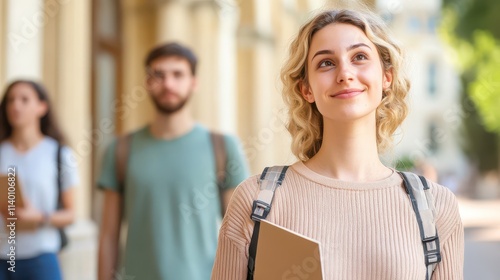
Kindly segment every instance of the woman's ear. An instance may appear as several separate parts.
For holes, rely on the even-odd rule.
[[[393,68],[389,68],[391,69],[386,70],[383,77],[383,85],[382,83],[383,89],[384,91],[388,89],[391,86],[393,78]]]
[[[47,102],[41,101],[40,100],[38,107],[38,114],[40,118],[44,117],[47,113],[49,108],[48,109],[48,105]]]
[[[305,81],[302,81],[300,84],[300,90],[303,97],[306,101],[310,103],[314,103],[315,101],[314,96],[310,88]]]

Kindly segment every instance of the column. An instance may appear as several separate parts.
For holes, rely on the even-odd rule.
[[[174,40],[180,43],[188,44],[191,43],[191,23],[192,17],[189,10],[188,11],[186,1],[176,0],[160,0],[157,8],[158,13],[157,16],[157,42],[161,43]]]
[[[79,200],[87,202],[89,190],[92,183],[88,181],[90,177],[90,165],[91,143],[87,136],[91,129],[90,102],[90,3],[83,1],[72,1],[66,0],[67,4],[60,6],[60,23],[58,27],[58,39],[57,70],[56,97],[55,104],[61,125],[69,143],[74,148],[81,177],[81,184],[78,195]],[[89,210],[87,203],[78,203],[78,217],[88,217]],[[46,63],[51,63],[47,59]]]
[[[0,4],[0,85],[4,86],[5,84],[5,61],[6,55],[5,57],[6,36],[6,28],[7,2],[5,1],[1,1]],[[3,95],[4,88],[0,88],[0,99]]]
[[[313,9],[313,2],[302,0],[302,4],[295,1],[287,1],[283,3],[274,3],[272,17],[273,15],[273,29],[275,36],[274,61],[274,70],[276,74],[275,85],[276,92],[273,96],[272,120],[270,124],[274,131],[275,136],[272,143],[274,159],[275,164],[291,164],[297,160],[291,151],[291,138],[289,133],[286,128],[286,123],[288,120],[288,114],[282,96],[282,85],[280,77],[280,72],[282,67],[289,55],[289,48],[293,39],[297,34],[302,24],[309,15],[309,11]]]
[[[191,9],[192,26],[190,32],[192,36],[191,44],[189,44],[198,57],[198,64],[197,71],[198,87],[191,101],[191,106],[193,114],[196,120],[211,128],[219,129],[220,125],[219,116],[221,110],[226,110],[227,108],[220,108],[220,81],[218,75],[219,69],[225,66],[218,63],[219,35],[218,8],[214,1],[197,1],[192,4]]]
[[[59,14],[62,5],[55,0],[45,0],[45,10],[50,11],[50,16],[46,14],[46,22],[44,27],[42,61],[42,78],[47,89],[54,104],[54,106],[56,101],[57,84],[59,76],[58,69],[58,63],[53,63],[58,57],[59,50],[58,33],[58,29],[61,23]]]
[[[45,18],[42,0],[8,0],[6,4],[8,8],[8,13],[4,12],[6,14],[7,34],[5,49],[6,53],[6,70],[5,77],[7,81],[19,78],[41,79],[42,71],[41,67],[42,53],[41,54],[42,47],[43,27],[45,23]]]
[[[122,133],[133,131],[151,120],[153,116],[154,108],[151,102],[145,87],[145,75],[144,60],[147,53],[156,43],[156,37],[157,29],[155,16],[157,7],[152,3],[142,4],[137,0],[128,0],[123,2],[123,12],[122,16],[123,26],[123,61],[123,91],[120,97],[124,112],[117,117],[117,121],[121,122],[122,131],[117,132]]]
[[[267,165],[275,163],[272,143],[280,132],[275,128],[273,115],[274,101],[274,95],[278,94],[276,85],[277,79],[277,73],[273,70],[275,39],[272,34],[270,8],[270,2],[262,0],[240,1],[241,9],[240,25],[237,36],[238,74],[238,130],[243,142],[243,147],[249,161],[252,173],[259,172]]]
[[[89,279],[94,275],[96,267],[95,261],[97,249],[97,231],[93,223],[89,220],[90,212],[90,196],[93,185],[91,181],[92,143],[92,129],[90,112],[91,90],[90,86],[91,44],[90,38],[91,24],[91,1],[57,0],[58,10],[53,17],[57,19],[57,52],[54,57],[48,57],[45,63],[56,63],[55,96],[54,104],[60,123],[69,143],[75,152],[75,163],[78,167],[81,180],[76,192],[77,222],[67,229],[70,240],[69,246],[61,255],[60,259],[65,279]],[[46,1],[47,8],[50,1]]]
[[[235,0],[231,1],[219,1],[218,16],[219,35],[218,42],[218,62],[214,65],[218,65],[218,85],[216,89],[219,100],[217,103],[220,109],[218,111],[218,120],[217,127],[222,131],[228,132],[233,134],[237,133],[238,92],[237,89],[237,59],[236,34],[238,29],[240,8]]]

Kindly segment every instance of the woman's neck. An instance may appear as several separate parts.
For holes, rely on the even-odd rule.
[[[361,182],[366,182],[379,180],[389,176],[393,171],[383,165],[379,158],[376,139],[376,127],[373,119],[346,123],[334,123],[325,119],[323,135],[322,145],[318,153],[305,163],[308,168],[322,175],[346,181]]]
[[[16,150],[23,152],[27,151],[36,146],[39,142],[43,140],[44,136],[38,127],[24,127],[22,128],[17,128],[13,129],[11,136],[10,135],[9,140],[12,144]]]

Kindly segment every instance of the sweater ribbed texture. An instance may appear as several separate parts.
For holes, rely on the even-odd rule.
[[[269,221],[316,240],[320,243],[324,274],[324,279],[389,280],[425,280],[426,267],[424,261],[423,249],[416,217],[399,175],[395,172],[388,178],[374,182],[345,182],[320,175],[310,170],[301,162],[297,162],[289,168],[282,186],[276,191],[271,212],[267,217]],[[253,176],[245,181],[236,189],[221,228],[217,253],[212,276],[213,280],[231,280],[246,279],[248,258],[248,248],[253,230],[254,223],[250,218],[252,203],[259,191],[258,176]],[[442,258],[435,271],[432,279],[463,280],[463,256],[464,252],[463,229],[455,196],[445,187],[433,183],[430,187],[434,196],[437,217],[436,226],[439,234]]]

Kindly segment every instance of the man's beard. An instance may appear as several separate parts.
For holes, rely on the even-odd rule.
[[[182,109],[187,103],[189,100],[191,96],[191,92],[183,99],[182,99],[178,102],[179,103],[166,105],[167,104],[161,104],[152,94],[152,100],[156,108],[159,112],[163,114],[170,115],[175,113]]]

